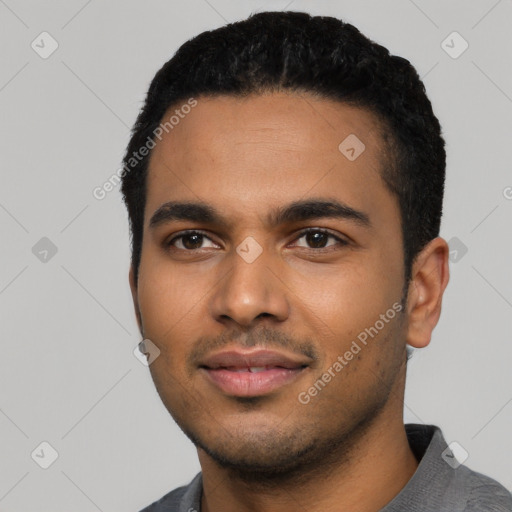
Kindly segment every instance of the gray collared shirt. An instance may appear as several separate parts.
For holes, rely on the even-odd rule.
[[[491,478],[458,464],[447,444],[439,427],[431,425],[407,424],[405,426],[410,446],[419,462],[419,466],[410,480],[393,500],[378,512],[512,512],[512,495],[500,484]],[[175,489],[144,509],[140,512],[200,512],[202,489],[202,476],[199,472],[189,485]]]

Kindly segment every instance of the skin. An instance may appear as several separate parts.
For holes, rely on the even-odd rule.
[[[380,510],[400,492],[419,465],[409,447],[402,419],[406,369],[405,346],[426,347],[440,315],[442,296],[449,279],[447,242],[438,236],[415,258],[405,311],[391,319],[307,405],[299,402],[297,396],[315,384],[360,334],[403,297],[403,252],[398,200],[386,187],[379,172],[386,159],[377,121],[370,112],[306,94],[271,93],[239,99],[232,97],[197,98],[199,104],[156,145],[149,164],[142,255],[137,284],[130,270],[130,283],[141,333],[160,349],[160,355],[149,367],[162,401],[185,433],[196,443],[203,474],[202,511],[335,511],[367,512]],[[269,394],[252,400],[236,398],[218,390],[192,362],[194,355],[211,353],[212,348],[267,347],[303,357],[306,350],[315,356],[297,378]],[[270,210],[309,198],[340,201],[368,215],[372,226],[365,227],[349,219],[323,217],[277,225],[267,223]],[[201,201],[217,208],[227,225],[177,220],[150,227],[150,217],[167,201]],[[337,147],[351,133],[365,143],[365,151],[352,162]],[[250,264],[235,251],[249,235],[257,241],[263,252]],[[323,228],[348,243],[343,245],[331,237],[300,235],[304,228]],[[165,246],[174,237],[190,229],[202,231],[205,237],[179,239]]]

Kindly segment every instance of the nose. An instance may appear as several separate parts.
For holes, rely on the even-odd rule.
[[[244,327],[251,326],[258,318],[271,317],[276,321],[283,322],[289,315],[289,305],[286,286],[281,279],[276,265],[272,266],[272,257],[264,250],[255,261],[248,262],[235,251],[225,260],[226,264],[222,270],[223,276],[211,297],[210,308],[211,313],[218,322],[225,323],[232,321]]]

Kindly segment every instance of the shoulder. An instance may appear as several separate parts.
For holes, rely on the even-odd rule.
[[[467,498],[466,506],[463,512],[512,512],[512,495],[505,487],[495,480],[485,475],[461,466],[454,471],[457,472],[462,469],[461,476],[463,475],[465,491]]]
[[[419,465],[409,484],[403,490],[396,501],[398,508],[388,510],[429,510],[433,509],[445,512],[451,512],[456,510],[460,512],[512,512],[512,495],[505,487],[495,480],[488,476],[478,472],[463,464],[452,464],[454,455],[446,441],[440,428],[434,425],[406,424],[406,430],[411,449],[419,461]],[[407,507],[412,500],[416,508]],[[449,461],[445,456],[451,456]]]
[[[200,472],[188,485],[177,488],[171,491],[159,499],[140,511],[141,512],[190,512],[199,510],[200,496],[202,489],[202,476]]]
[[[180,504],[187,489],[187,486],[182,486],[170,492],[140,511],[141,512],[178,512]]]

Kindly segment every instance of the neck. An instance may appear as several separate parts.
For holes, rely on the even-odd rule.
[[[250,481],[230,470],[221,467],[202,450],[198,450],[203,479],[203,497],[201,507],[201,512],[294,512],[298,509],[327,512],[377,512],[393,499],[407,483],[416,470],[418,463],[409,446],[401,414],[394,413],[392,417],[384,412],[369,427],[353,436],[348,450],[346,445],[333,449],[332,457],[313,468],[306,468],[299,474],[284,476],[274,486],[267,481]]]

